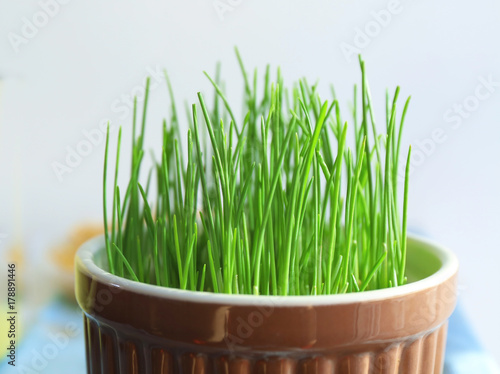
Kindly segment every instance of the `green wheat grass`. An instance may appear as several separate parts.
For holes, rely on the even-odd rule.
[[[317,91],[317,84],[311,85],[304,79],[286,87],[279,68],[274,82],[268,65],[262,83],[256,71],[251,75],[245,70],[241,57],[236,51],[244,82],[243,119],[236,118],[229,102],[242,100],[224,96],[218,68],[214,80],[206,74],[214,88],[216,98],[210,106],[198,92],[198,103],[192,105],[186,127],[180,123],[170,83],[166,75],[171,100],[170,117],[162,126],[162,151],[145,177],[141,180],[141,165],[145,156],[144,144],[149,88],[148,79],[140,123],[134,100],[132,155],[129,183],[124,191],[117,184],[120,157],[121,129],[119,133],[113,184],[112,212],[108,212],[106,197],[109,153],[109,130],[107,135],[104,168],[104,212],[106,253],[110,272],[136,281],[186,290],[234,294],[275,295],[317,295],[355,292],[399,286],[405,284],[409,151],[407,155],[401,214],[398,205],[398,164],[400,160],[401,136],[409,97],[399,117],[396,108],[399,86],[391,97],[386,93],[386,111],[385,132],[378,133],[363,59],[359,59],[362,79],[360,93],[355,85],[350,126],[344,121],[333,89],[331,102],[323,101]],[[183,153],[180,146],[180,136],[187,136],[187,150]],[[346,145],[348,133],[353,133],[354,145],[352,149]],[[180,129],[190,127],[185,134],[180,134]]]

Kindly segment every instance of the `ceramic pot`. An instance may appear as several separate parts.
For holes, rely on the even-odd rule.
[[[143,374],[200,373],[250,374],[335,373],[366,374],[370,373],[437,374],[442,372],[448,318],[454,309],[456,301],[456,277],[458,266],[456,257],[448,250],[432,242],[411,236],[408,240],[408,284],[395,288],[339,295],[321,296],[263,296],[229,295],[177,290],[135,282],[112,275],[105,270],[106,257],[102,238],[95,239],[82,246],[76,256],[76,298],[84,313],[87,363],[87,374]]]

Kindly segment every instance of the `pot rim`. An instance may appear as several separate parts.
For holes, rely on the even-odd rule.
[[[75,256],[75,266],[81,271],[87,272],[93,278],[120,288],[125,288],[130,291],[150,296],[197,303],[221,304],[229,306],[234,305],[248,305],[265,306],[272,305],[284,307],[302,307],[341,304],[348,304],[395,298],[432,288],[447,281],[458,272],[458,259],[451,250],[433,241],[418,235],[408,234],[408,246],[415,244],[422,245],[441,261],[441,267],[433,274],[420,280],[397,287],[342,294],[324,295],[295,295],[283,296],[232,294],[228,294],[199,291],[183,290],[138,282],[114,275],[95,264],[94,255],[98,252],[105,249],[103,241],[104,235],[93,238],[82,245]]]

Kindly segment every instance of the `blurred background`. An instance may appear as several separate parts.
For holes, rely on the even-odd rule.
[[[464,1],[397,0],[355,1],[300,1],[272,2],[250,0],[132,1],[29,0],[0,3],[0,230],[1,280],[6,272],[6,261],[18,261],[18,286],[22,288],[22,330],[36,328],[49,300],[57,296],[57,292],[71,290],[71,258],[64,264],[58,251],[72,250],[85,238],[99,232],[102,213],[102,175],[105,124],[110,120],[112,140],[116,140],[118,125],[124,126],[124,148],[130,145],[132,101],[135,94],[141,102],[146,75],[151,77],[151,95],[147,143],[158,150],[161,118],[169,115],[168,97],[162,69],[167,69],[182,113],[183,105],[195,102],[197,91],[212,92],[202,71],[214,72],[217,61],[221,61],[228,96],[241,94],[243,84],[233,47],[238,46],[248,70],[256,67],[263,73],[266,64],[281,66],[286,82],[302,77],[320,81],[320,91],[328,94],[330,82],[334,84],[346,118],[354,84],[360,81],[357,53],[363,54],[380,124],[385,122],[383,105],[386,87],[391,93],[400,84],[402,97],[412,96],[403,142],[413,146],[409,215],[411,228],[430,237],[455,251],[460,261],[460,300],[481,342],[496,359],[500,359],[499,289],[500,239],[500,171],[498,153],[500,142],[500,2],[492,0]],[[78,308],[69,304],[66,317],[80,322]],[[38,372],[51,372],[49,362]],[[126,149],[121,158],[126,161],[129,153]]]

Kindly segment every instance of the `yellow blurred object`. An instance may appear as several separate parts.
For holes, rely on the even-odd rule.
[[[24,262],[24,256],[23,247],[22,243],[17,242],[17,243],[12,246],[10,250],[8,250],[7,255],[7,262],[10,263],[17,263],[15,264],[21,267]]]
[[[0,321],[0,346],[3,347],[7,347],[9,342],[8,333],[9,324],[7,320],[7,318],[1,318]],[[0,361],[3,360],[4,356],[8,353],[3,348],[0,352]],[[2,316],[6,316],[7,314],[7,310],[8,309],[4,308],[0,311]]]
[[[74,255],[75,257],[76,252],[81,245],[88,240],[104,233],[103,226],[100,224],[91,223],[93,224],[85,224],[79,225],[72,230],[66,240],[51,251],[50,255],[53,262],[59,267],[67,271],[73,271]]]
[[[85,224],[81,224],[72,229],[68,236],[63,242],[52,249],[49,253],[50,262],[55,266],[55,276],[61,280],[60,285],[62,285],[64,294],[73,300],[74,298],[74,260],[76,252],[83,243],[94,237],[104,233],[103,224],[87,223]]]

